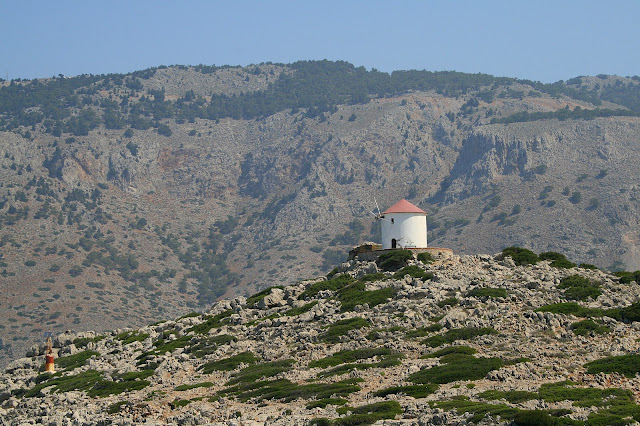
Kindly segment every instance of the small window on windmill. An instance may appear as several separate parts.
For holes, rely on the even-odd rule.
[[[394,224],[394,218],[391,218],[391,223]]]

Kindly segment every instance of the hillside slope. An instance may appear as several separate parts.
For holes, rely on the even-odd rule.
[[[0,281],[5,295],[0,306],[0,363],[18,356],[47,331],[106,329],[134,326],[204,308],[221,297],[250,294],[263,287],[304,279],[329,270],[353,244],[380,238],[370,211],[405,198],[429,212],[429,244],[454,249],[456,253],[494,252],[514,244],[540,251],[559,250],[574,260],[608,268],[640,269],[638,221],[639,156],[638,79],[612,76],[584,77],[550,85],[475,74],[408,71],[385,74],[337,62],[322,61],[237,67],[162,67],[128,74],[4,82],[0,91]]]
[[[54,341],[58,374],[42,374],[44,347],[35,348],[29,357],[13,361],[0,377],[1,415],[7,424],[19,424],[28,419],[37,423],[60,424],[67,422],[90,424],[149,422],[171,424],[223,424],[254,421],[281,424],[369,424],[379,419],[397,419],[403,424],[512,424],[545,424],[554,421],[564,424],[621,424],[640,419],[640,407],[634,402],[640,392],[638,344],[638,284],[629,277],[620,278],[598,270],[552,267],[548,261],[519,266],[505,255],[437,256],[435,260],[395,252],[372,262],[355,260],[342,264],[327,278],[322,277],[297,284],[267,289],[250,297],[216,302],[205,315],[193,314],[136,329],[99,333],[59,334]],[[519,264],[526,258],[513,255]]]

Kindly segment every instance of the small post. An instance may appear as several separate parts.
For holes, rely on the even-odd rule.
[[[45,370],[46,372],[51,373],[55,373],[54,358],[52,347],[52,342],[51,337],[50,335],[47,339],[47,346],[45,358],[46,359]]]

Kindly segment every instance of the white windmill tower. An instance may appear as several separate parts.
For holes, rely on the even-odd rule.
[[[379,207],[376,219],[381,219],[382,249],[409,248],[427,248],[427,223],[426,219],[427,213],[411,203],[403,199],[387,209],[384,213],[380,213]]]

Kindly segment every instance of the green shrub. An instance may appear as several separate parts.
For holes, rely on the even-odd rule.
[[[124,332],[117,335],[114,339],[122,341],[122,344],[125,345],[138,341],[144,341],[149,337],[149,333],[141,333],[134,331],[127,331],[129,332]]]
[[[490,298],[507,298],[507,290],[500,288],[491,288],[487,287],[483,288],[477,287],[466,293],[466,297],[470,297],[483,298],[485,297]]]
[[[572,268],[576,266],[576,264],[570,261],[562,254],[555,252],[545,252],[538,254],[539,260],[551,260],[550,266],[558,268]]]
[[[610,328],[606,326],[597,323],[589,319],[584,320],[576,322],[571,325],[571,328],[576,335],[584,336],[589,334],[593,332],[597,334],[605,334],[610,332]]]
[[[407,380],[419,384],[434,383],[441,384],[464,380],[476,380],[484,378],[488,372],[498,369],[503,366],[503,361],[499,358],[476,358],[472,356],[456,354],[457,356],[450,358],[446,364],[432,367],[424,369],[410,375]],[[441,362],[446,361],[441,358]]]
[[[281,286],[272,286],[261,291],[247,298],[246,302],[246,306],[249,307],[254,307],[258,301],[262,300],[265,297],[271,293],[271,291],[275,288],[279,289],[283,289],[285,287]]]
[[[308,367],[313,368],[317,367],[322,368],[333,366],[365,359],[389,355],[393,352],[387,348],[364,348],[366,349],[350,350],[345,350],[337,352],[330,356],[322,359],[311,361]]]
[[[96,336],[92,338],[86,337],[88,338],[77,338],[73,340],[73,344],[78,348],[83,348],[87,346],[89,342],[98,342],[106,338],[106,336]]]
[[[437,303],[438,306],[442,308],[445,306],[454,306],[458,305],[459,301],[457,298],[453,297],[449,297]]]
[[[191,403],[192,401],[184,399],[175,399],[175,400],[169,403],[171,409],[175,409],[178,408],[183,407]]]
[[[412,265],[410,266],[406,266],[397,271],[393,276],[394,279],[402,279],[405,275],[409,275],[414,278],[420,279],[423,281],[431,280],[434,276],[433,273],[427,272],[422,269],[416,265]]]
[[[478,394],[478,396],[484,399],[489,400],[495,400],[504,399],[511,403],[521,403],[530,400],[538,399],[538,395],[536,392],[520,391],[507,391],[489,390]]]
[[[71,277],[76,277],[82,274],[83,270],[83,268],[79,266],[74,266],[76,267],[72,267],[68,272]]]
[[[355,383],[363,379],[353,379],[345,380],[333,383],[313,383],[302,385],[295,384],[286,379],[255,381],[255,378],[266,377],[271,377],[285,370],[279,369],[273,369],[273,365],[268,372],[269,376],[264,375],[259,377],[254,374],[250,380],[243,380],[236,383],[236,385],[217,393],[222,396],[235,395],[240,402],[245,402],[252,398],[254,401],[271,400],[280,400],[287,402],[300,398],[308,399],[315,398],[319,400],[330,398],[343,397],[357,391],[362,390]],[[259,365],[251,367],[259,367]]]
[[[408,260],[413,258],[413,253],[409,250],[391,250],[379,256],[376,262],[378,263],[379,267],[386,271],[394,271],[401,268],[406,265]]]
[[[598,267],[592,264],[584,263],[580,263],[578,266],[579,268],[591,270],[597,270],[598,268]]]
[[[296,360],[291,359],[285,359],[287,360],[282,360],[263,363],[251,365],[234,374],[232,378],[227,383],[227,385],[232,385],[242,383],[250,383],[262,378],[268,378],[289,370]]]
[[[369,322],[362,318],[357,317],[338,321],[329,326],[326,332],[319,336],[321,340],[322,340],[328,343],[336,343],[340,341],[340,337],[345,335],[352,330],[370,326]]]
[[[520,266],[525,265],[532,264],[536,264],[538,260],[538,256],[533,252],[531,250],[513,246],[502,250],[502,254],[505,256],[509,256],[514,260],[515,264]]]
[[[356,282],[338,291],[338,299],[341,303],[341,311],[344,312],[353,310],[358,305],[368,304],[369,308],[385,303],[394,296],[394,289],[390,287],[369,291],[365,291],[365,284],[361,282]]]
[[[455,354],[470,355],[474,355],[477,351],[473,348],[463,345],[458,346],[450,346],[436,351],[425,356],[425,358],[439,358],[448,355]]]
[[[298,298],[299,300],[303,300],[314,297],[320,292],[326,290],[337,291],[351,284],[354,280],[350,275],[346,274],[339,275],[334,275],[330,280],[317,282],[308,287]]]
[[[632,404],[612,405],[608,408],[597,412],[592,412],[589,416],[587,422],[588,425],[600,426],[613,425],[622,425],[631,423],[630,419],[632,419],[636,422],[640,422],[640,405],[633,403]]]
[[[591,298],[595,299],[602,294],[599,284],[593,283],[588,279],[576,274],[569,276],[563,278],[558,286],[561,289],[565,289],[564,294],[566,298],[574,300],[587,300]]]
[[[611,310],[607,311],[608,315],[606,315],[616,319],[619,319],[625,322],[631,322],[640,321],[640,302],[637,302],[629,306],[621,309],[620,308],[619,317],[620,318],[616,318],[616,316],[612,315],[612,311],[615,312],[615,310]]]
[[[229,321],[228,318],[233,314],[233,310],[229,309],[219,314],[212,316],[207,316],[205,321],[186,330],[186,335],[190,332],[194,332],[196,334],[207,334],[211,329],[220,327]]]
[[[402,394],[416,398],[423,398],[429,395],[434,393],[438,389],[438,385],[434,384],[427,384],[425,385],[418,385],[396,386],[391,387],[380,390],[374,393],[375,396],[382,397],[393,394]]]
[[[631,272],[625,271],[618,271],[613,274],[618,277],[619,277],[619,282],[623,284],[628,284],[632,282],[633,281],[637,281],[635,282],[640,283],[640,271]]]
[[[306,304],[300,307],[295,307],[291,308],[284,313],[285,316],[296,316],[309,311],[319,302],[315,301]]]
[[[561,424],[557,419],[551,416],[548,412],[541,410],[523,410],[516,413],[513,418],[513,424],[516,426],[553,426]]]
[[[405,334],[405,338],[412,338],[423,337],[438,331],[442,328],[442,324],[436,323],[429,326],[417,328],[417,329],[410,331]]]
[[[242,364],[253,364],[259,360],[255,355],[249,351],[246,351],[227,358],[208,362],[203,365],[199,368],[204,374],[209,374],[215,371],[230,371],[234,370]]]
[[[369,282],[382,281],[387,279],[387,277],[384,273],[380,272],[376,272],[378,273],[365,274],[367,275],[362,276],[359,280],[363,282]]]
[[[178,391],[184,391],[188,390],[202,387],[207,388],[212,387],[215,385],[211,382],[200,382],[202,383],[198,383],[189,385],[181,385],[176,387],[175,390]]]
[[[417,255],[417,260],[425,264],[429,264],[434,262],[435,260],[432,255],[428,252],[422,252]]]
[[[548,383],[541,385],[538,391],[538,398],[547,402],[553,403],[563,401],[572,401],[575,406],[587,407],[596,406],[617,405],[630,403],[633,400],[631,391],[617,388],[607,388],[603,389],[595,388],[587,388],[575,387],[575,383],[568,381],[562,381],[564,382]]]
[[[436,347],[448,343],[452,343],[458,340],[470,340],[483,335],[497,334],[496,330],[490,327],[481,328],[465,327],[466,328],[455,329],[451,329],[442,335],[438,335],[425,339],[422,343],[426,344],[432,347]]]
[[[380,361],[371,363],[354,363],[342,364],[332,369],[319,373],[317,377],[327,377],[337,375],[345,374],[354,370],[364,370],[372,368],[386,368],[401,365],[401,361],[398,359],[402,358],[402,354],[398,353],[394,353],[386,356],[382,356]]]
[[[112,414],[114,414],[120,412],[121,408],[125,405],[129,403],[129,401],[119,401],[108,406],[107,409],[107,413]]]
[[[142,379],[154,374],[152,370],[146,370],[139,372],[128,373],[114,376],[113,381],[109,380],[103,380],[102,373],[94,370],[89,370],[76,375],[53,377],[46,381],[38,384],[23,395],[27,397],[42,396],[41,390],[48,387],[52,387],[52,392],[67,392],[75,390],[80,391],[86,391],[90,397],[103,397],[128,391],[142,389],[150,384],[150,382]]]
[[[201,358],[206,355],[213,353],[217,350],[218,347],[234,342],[238,340],[236,337],[225,334],[220,335],[211,336],[201,340],[194,342],[190,342],[190,345],[186,347],[185,351],[191,353],[197,357]],[[162,350],[159,346],[157,350]],[[180,338],[176,340],[180,340]]]
[[[28,267],[32,267],[36,265],[36,262],[33,260],[28,260],[24,262],[24,265]]]
[[[101,353],[94,351],[83,351],[72,355],[56,358],[55,363],[59,368],[67,370],[67,371],[72,370],[85,364],[88,359],[93,356],[99,357]]]
[[[636,376],[636,374],[640,372],[640,355],[630,354],[632,355],[613,356],[604,358],[590,362],[585,365],[588,374],[605,373],[617,373],[625,375],[627,377],[632,378]]]
[[[361,425],[372,424],[379,420],[386,419],[394,419],[396,415],[400,415],[403,411],[400,405],[397,401],[385,401],[357,407],[342,407],[337,410],[339,414],[344,414],[351,412],[349,416],[337,419],[332,422],[333,425]]]

